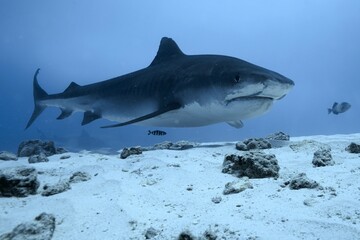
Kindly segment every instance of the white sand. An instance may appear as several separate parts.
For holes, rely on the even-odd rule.
[[[208,229],[217,235],[219,239],[268,239],[360,239],[360,154],[349,154],[344,148],[352,142],[360,143],[360,134],[319,136],[291,138],[291,144],[305,140],[312,140],[330,145],[335,166],[313,168],[312,163],[313,153],[317,148],[314,143],[306,142],[295,152],[288,146],[263,151],[275,154],[281,168],[279,178],[249,179],[254,187],[238,194],[222,195],[226,183],[236,180],[236,177],[221,172],[225,154],[240,153],[233,144],[218,143],[222,146],[216,147],[206,143],[203,147],[182,151],[166,150],[148,151],[141,155],[131,156],[124,160],[114,155],[110,156],[90,153],[70,153],[72,158],[61,160],[61,154],[50,157],[50,162],[30,164],[39,171],[40,191],[44,184],[67,180],[75,171],[85,171],[93,176],[89,181],[71,184],[71,190],[47,198],[38,194],[23,198],[0,198],[0,235],[11,230],[20,223],[30,221],[42,212],[55,214],[57,226],[52,239],[145,239],[144,232],[151,227],[161,232],[154,239],[175,239],[183,230],[188,230],[195,236],[201,236]],[[279,186],[291,177],[302,172],[322,185],[324,190],[310,189],[293,190]],[[0,168],[24,165],[29,165],[26,158],[21,158],[17,161],[0,161]],[[216,205],[211,198],[220,196],[223,200]]]

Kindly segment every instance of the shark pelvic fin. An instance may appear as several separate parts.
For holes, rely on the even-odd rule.
[[[152,113],[142,116],[138,118],[133,119],[129,121],[117,124],[100,127],[103,128],[110,128],[123,126],[139,122],[155,117],[167,112],[181,108],[181,104],[174,102]]]
[[[170,38],[164,37],[161,40],[159,48],[157,54],[154,59],[150,65],[151,66],[165,62],[175,58],[180,57],[185,55],[180,49],[174,40]]]
[[[42,100],[48,97],[48,95],[40,86],[37,79],[37,75],[39,74],[40,68],[38,68],[35,73],[34,75],[33,82],[33,89],[34,105],[34,110],[30,119],[29,120],[25,129],[29,128],[39,115],[45,110],[46,106],[40,104],[40,100]]]
[[[98,114],[90,111],[86,111],[84,114],[83,120],[81,124],[81,125],[85,125],[91,123],[91,122],[100,118],[101,118],[101,115]]]
[[[227,122],[229,125],[235,128],[242,128],[244,125],[242,121],[240,120],[236,121],[231,121]]]
[[[72,110],[62,109],[61,110],[61,114],[56,118],[59,120],[65,119],[65,118],[69,117],[72,113],[73,111]]]

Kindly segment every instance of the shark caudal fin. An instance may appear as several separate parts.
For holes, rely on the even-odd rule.
[[[39,74],[40,68],[36,70],[33,81],[33,87],[34,105],[34,110],[30,119],[29,120],[25,129],[29,128],[39,115],[43,112],[46,107],[40,104],[39,101],[47,97],[48,95],[40,86],[37,79],[37,75]]]

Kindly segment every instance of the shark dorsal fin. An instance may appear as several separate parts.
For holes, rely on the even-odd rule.
[[[150,65],[151,66],[153,66],[160,63],[185,55],[180,49],[174,40],[170,38],[164,37],[161,40],[159,48],[157,54],[154,59]]]
[[[75,83],[76,82],[71,82],[69,86],[64,90],[64,93],[75,89],[81,86]]]

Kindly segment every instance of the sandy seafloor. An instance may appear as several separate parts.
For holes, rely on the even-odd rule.
[[[222,195],[225,184],[238,179],[234,176],[222,173],[222,163],[226,154],[243,154],[235,148],[234,143],[203,143],[201,147],[181,151],[169,150],[147,151],[140,155],[133,155],[125,159],[120,159],[118,155],[103,155],[84,151],[79,153],[66,153],[70,158],[61,160],[61,155],[50,156],[50,162],[30,164],[39,171],[40,192],[44,184],[49,184],[68,179],[76,171],[86,171],[93,177],[89,181],[72,184],[70,190],[56,195],[45,197],[39,194],[23,198],[0,198],[0,235],[10,231],[20,223],[31,221],[42,212],[54,214],[56,218],[56,228],[52,239],[145,239],[144,233],[151,227],[159,231],[158,235],[152,239],[176,239],[185,229],[198,238],[207,230],[212,231],[220,239],[360,239],[360,154],[350,154],[344,149],[352,142],[360,143],[360,134],[344,135],[292,137],[289,144],[300,143],[295,151],[287,145],[262,151],[275,154],[281,168],[279,178],[249,179],[254,188],[236,194]],[[307,189],[293,190],[280,186],[292,176],[303,172],[321,185],[323,189]],[[313,152],[318,149],[312,141],[331,145],[331,153],[336,165],[316,168],[312,165]],[[29,165],[26,157],[16,161],[0,161],[0,168]],[[216,204],[211,200],[215,197],[222,197],[221,202]]]

